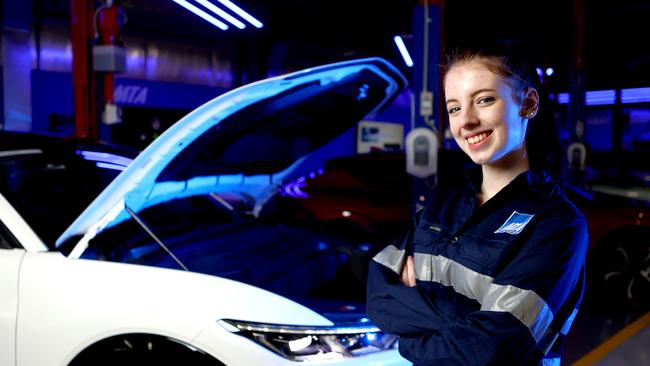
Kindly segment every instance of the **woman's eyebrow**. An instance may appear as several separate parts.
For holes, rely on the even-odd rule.
[[[496,92],[496,90],[495,89],[487,88],[482,88],[484,89],[480,89],[473,92],[470,96],[473,97],[483,92]],[[453,98],[446,100],[446,102],[444,103],[448,104],[452,102],[458,102],[458,100],[454,98]]]

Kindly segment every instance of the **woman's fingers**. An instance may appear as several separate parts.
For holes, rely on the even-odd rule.
[[[401,282],[405,285],[413,288],[416,284],[415,280],[414,261],[413,256],[408,256],[406,260],[402,269],[401,278]]]
[[[408,286],[412,287],[416,286],[416,282],[415,278],[416,278],[414,267],[415,269],[414,262],[414,257],[412,256],[408,256],[407,261],[408,274],[409,278]]]

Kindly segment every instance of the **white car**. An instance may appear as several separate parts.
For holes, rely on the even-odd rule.
[[[409,365],[397,352],[397,337],[381,332],[364,317],[365,265],[376,248],[370,243],[357,243],[326,232],[294,203],[301,197],[301,183],[318,173],[321,160],[341,153],[327,143],[368,115],[387,105],[406,85],[404,77],[383,59],[371,58],[323,66],[246,85],[214,99],[184,117],[145,149],[97,198],[54,243],[43,243],[4,197],[0,194],[0,362],[2,366],[130,364],[251,365],[333,364],[338,365]]]

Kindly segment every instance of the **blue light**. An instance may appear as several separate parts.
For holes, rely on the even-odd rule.
[[[536,68],[536,71],[539,77],[541,78],[543,76],[543,72],[541,68],[537,67],[539,68]]]
[[[559,104],[568,104],[570,101],[570,97],[568,93],[559,93],[557,97],[557,100]]]
[[[375,340],[376,340],[377,336],[376,333],[366,333],[366,335],[365,336],[368,341],[371,342]]]
[[[367,252],[370,250],[370,245],[368,244],[360,244],[358,247],[358,249],[362,251]]]
[[[552,68],[547,68],[545,71],[546,75],[550,77],[552,74],[553,76],[554,70],[553,68]]]
[[[650,88],[646,87],[647,88],[639,88],[621,89],[621,104],[642,103],[650,102]],[[616,90],[601,90],[597,91],[586,91],[585,104],[588,105],[611,105],[615,103],[616,95]],[[558,104],[568,104],[570,101],[570,97],[568,93],[558,93]]]
[[[399,36],[395,36],[394,38],[394,42],[395,42],[403,58],[405,63],[408,67],[412,67],[413,65],[413,61],[404,43],[403,39]]]
[[[226,31],[229,27],[224,23],[218,20],[212,16],[200,9],[184,0],[171,0],[182,6],[188,10],[219,28]]]
[[[246,27],[245,24],[230,15],[207,0],[195,0],[199,3],[208,9],[229,22],[236,27],[240,29],[244,29]]]
[[[323,242],[319,242],[317,248],[319,251],[323,251],[327,250],[329,246],[327,246],[329,245]]]
[[[310,196],[306,193],[301,190],[306,186],[305,177],[301,177],[296,180],[288,183],[281,187],[281,193],[288,196],[296,198],[307,198]]]
[[[363,84],[359,89],[359,93],[356,99],[359,101],[363,100],[363,99],[367,98],[367,92],[369,88],[370,87],[366,84]]]
[[[76,154],[81,156],[85,160],[93,161],[117,165],[124,167],[128,166],[132,161],[132,159],[127,158],[109,153],[101,152],[89,151],[81,150],[77,150]]]
[[[623,89],[622,91],[621,98],[623,103],[637,103],[650,102],[650,87],[640,88]]]
[[[126,167],[121,165],[112,164],[100,162],[96,162],[96,166],[99,168],[103,168],[108,169],[122,171],[126,169]]]
[[[250,23],[257,28],[263,28],[263,23],[262,23],[254,17],[230,1],[228,0],[217,0],[222,4],[241,17]]]

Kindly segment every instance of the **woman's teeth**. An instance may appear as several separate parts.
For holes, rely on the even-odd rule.
[[[488,136],[489,136],[489,133],[485,132],[468,138],[467,137],[467,141],[471,144],[475,144],[478,143],[483,140]]]

